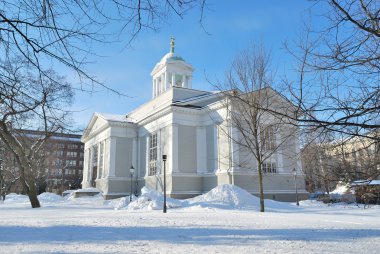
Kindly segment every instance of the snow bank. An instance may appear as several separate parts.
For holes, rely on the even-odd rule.
[[[63,198],[59,195],[53,193],[47,192],[45,192],[39,195],[38,196],[39,201],[43,202],[44,203],[51,203],[62,202],[63,200]]]
[[[122,209],[128,206],[129,202],[129,197],[121,197],[123,198],[114,199],[116,200],[111,200],[110,205],[116,210]]]
[[[195,206],[215,208],[228,209],[257,209],[259,206],[259,199],[246,191],[236,186],[232,185],[220,185],[211,190],[205,194],[183,201],[189,206]]]
[[[27,195],[18,194],[14,193],[11,193],[7,195],[6,196],[4,203],[22,203],[29,202],[29,199]]]
[[[260,203],[258,198],[252,195],[243,189],[233,185],[220,185],[202,195],[192,198],[183,200],[179,200],[171,198],[167,198],[167,208],[193,208],[197,207],[206,208],[211,208],[231,210],[237,209],[246,210],[259,210]],[[128,204],[128,200],[122,199],[114,205],[115,209],[142,210],[159,210],[163,208],[163,195],[151,189],[144,187],[142,190],[142,195],[132,202]],[[265,207],[270,210],[283,209],[296,209],[294,206],[288,203],[278,202],[270,200],[265,200]]]
[[[157,192],[157,191],[150,189],[146,187],[143,187],[141,191],[142,195],[129,204],[126,208],[126,209],[131,210],[159,210],[163,208],[163,200],[164,198],[162,194]],[[167,208],[177,208],[182,207],[181,201],[179,200],[174,199],[170,198],[167,198],[166,202],[167,206]]]

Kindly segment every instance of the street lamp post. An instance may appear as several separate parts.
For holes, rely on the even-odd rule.
[[[163,171],[164,177],[164,200],[163,209],[163,213],[166,213],[167,209],[166,204],[166,165],[167,155],[162,155],[162,157],[164,164],[164,173]]]
[[[294,167],[293,172],[295,185],[296,197],[296,205],[299,206],[298,195],[297,180],[297,171]]]
[[[132,201],[133,187],[133,183],[132,185],[133,179],[134,169],[133,165],[131,165],[130,170],[130,174],[131,178],[130,185],[131,186],[130,189],[130,202]]]

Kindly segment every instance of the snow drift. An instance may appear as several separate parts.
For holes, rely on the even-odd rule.
[[[252,195],[245,190],[233,185],[220,185],[202,195],[192,198],[183,200],[179,200],[171,198],[167,198],[167,208],[187,208],[196,207],[222,209],[232,210],[236,209],[245,210],[259,210],[259,198]],[[163,208],[163,195],[154,190],[144,187],[142,190],[142,195],[135,200],[129,203],[125,199],[121,199],[114,207],[117,209],[140,210],[159,210]],[[270,200],[266,200],[265,203],[266,209],[272,210],[273,209],[291,209],[295,207],[290,204]]]

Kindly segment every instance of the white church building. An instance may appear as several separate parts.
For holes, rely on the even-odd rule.
[[[81,139],[85,144],[85,153],[82,188],[97,187],[106,198],[114,198],[140,192],[141,188],[145,186],[161,191],[163,190],[163,162],[162,155],[166,155],[166,195],[176,198],[186,198],[202,194],[221,184],[233,184],[245,189],[253,194],[258,195],[259,191],[257,164],[255,160],[243,165],[242,161],[246,161],[248,155],[242,151],[237,143],[233,142],[222,128],[228,120],[228,114],[223,93],[219,92],[211,92],[192,89],[192,81],[193,67],[178,55],[174,53],[174,40],[172,40],[170,51],[156,65],[151,73],[152,79],[152,99],[131,112],[121,115],[94,113]],[[306,195],[304,178],[300,165],[298,136],[294,134],[269,157],[270,161],[264,165],[263,185],[265,197],[282,201],[295,201],[295,178],[299,195]],[[275,134],[278,139],[287,132]],[[236,130],[231,129],[231,133],[236,134]]]

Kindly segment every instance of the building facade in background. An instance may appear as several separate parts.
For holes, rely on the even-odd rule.
[[[232,137],[239,138],[239,133],[230,124],[229,110],[226,106],[226,99],[221,92],[211,92],[192,89],[192,79],[193,67],[181,57],[174,53],[174,44],[172,40],[170,52],[164,56],[152,71],[152,99],[135,110],[125,115],[117,115],[94,113],[81,139],[85,144],[83,187],[95,187],[102,191],[106,198],[120,197],[138,192],[144,186],[163,191],[163,176],[164,164],[166,169],[168,195],[177,198],[186,198],[202,194],[221,184],[233,184],[245,189],[256,196],[259,192],[257,162],[239,145],[231,141]],[[293,172],[297,172],[296,180],[299,194],[306,195],[305,183],[301,168],[297,131],[290,130],[298,127],[283,126],[278,133],[268,132],[272,143],[281,146],[264,163],[264,191],[266,198],[287,201],[295,201],[295,184]],[[165,165],[162,159],[163,154],[168,156]],[[278,100],[282,103],[288,103],[279,95]]]
[[[81,188],[83,172],[84,148],[84,144],[80,141],[81,135],[58,133],[52,133],[50,137],[45,141],[44,146],[38,157],[40,167],[39,171],[35,175],[37,179],[39,193],[47,191],[59,194],[68,189],[77,189]],[[17,165],[13,158],[12,154],[6,150],[4,146],[2,146],[0,156],[3,160],[4,175],[12,180],[12,178],[17,178],[18,170]],[[37,139],[44,135],[44,132],[23,129],[21,130],[14,130],[15,135],[18,135],[22,141],[24,146],[28,146],[32,141]],[[10,187],[9,192],[23,193],[21,185],[16,182]]]

